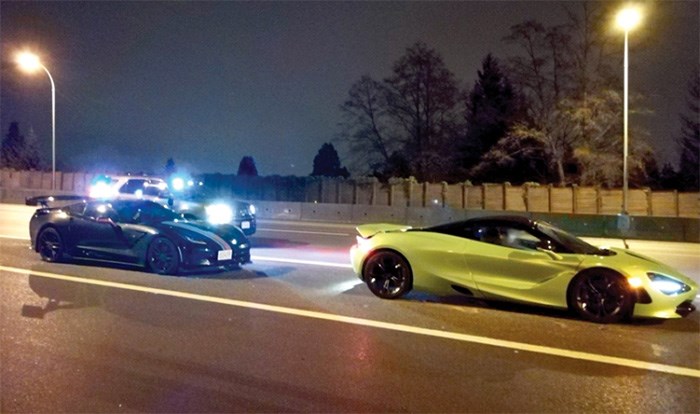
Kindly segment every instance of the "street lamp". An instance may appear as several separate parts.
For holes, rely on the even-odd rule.
[[[55,193],[56,187],[56,162],[55,117],[55,109],[56,105],[55,92],[55,86],[54,81],[49,71],[41,62],[38,56],[30,52],[22,52],[17,55],[16,61],[20,69],[28,73],[32,73],[42,69],[45,71],[49,78],[51,84],[52,98],[52,189]]]
[[[636,27],[639,23],[641,19],[641,13],[637,7],[629,6],[619,11],[616,18],[617,25],[624,30],[624,88],[623,131],[623,193],[622,214],[628,215],[628,103],[629,90],[628,77],[629,68],[628,49],[628,37],[629,31]]]

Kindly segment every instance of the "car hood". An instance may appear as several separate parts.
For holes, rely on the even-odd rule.
[[[620,248],[610,248],[609,250],[615,254],[604,256],[591,255],[586,257],[582,263],[582,268],[595,267],[607,267],[621,273],[627,277],[640,276],[645,275],[649,272],[659,273],[674,277],[692,286],[696,286],[695,282],[677,270],[657,260],[642,254],[632,251]]]
[[[160,225],[165,227],[172,231],[179,232],[185,231],[188,232],[193,232],[211,238],[215,238],[219,237],[229,241],[235,239],[239,242],[247,242],[247,238],[237,227],[230,225],[221,225],[215,226],[202,221],[168,221],[160,223]]]

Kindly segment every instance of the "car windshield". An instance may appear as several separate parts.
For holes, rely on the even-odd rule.
[[[601,254],[601,250],[594,246],[563,230],[555,227],[545,222],[537,222],[537,229],[560,244],[573,253],[590,255],[595,254]]]

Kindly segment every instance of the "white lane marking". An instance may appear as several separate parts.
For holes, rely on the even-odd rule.
[[[251,259],[254,260],[287,263],[302,264],[320,266],[332,267],[345,268],[352,269],[352,266],[349,264],[329,262],[316,261],[293,259],[282,258],[278,258],[263,256],[252,256]]]
[[[0,238],[3,238],[15,240],[22,240],[29,241],[30,239],[29,237],[25,236],[20,236],[4,235],[0,235]]]
[[[206,302],[259,310],[282,314],[330,321],[400,332],[478,344],[559,357],[626,367],[636,369],[652,371],[681,376],[700,378],[700,370],[691,368],[643,361],[564,349],[466,334],[373,320],[298,309],[238,300],[128,284],[116,282],[97,280],[10,267],[0,265],[0,270],[26,276],[30,275],[48,278],[141,292]]]
[[[286,233],[291,233],[306,234],[317,235],[340,236],[344,237],[347,236],[352,236],[352,234],[348,233],[324,232],[315,231],[295,230],[289,230],[275,229],[263,228],[257,227],[257,231],[275,232]]]

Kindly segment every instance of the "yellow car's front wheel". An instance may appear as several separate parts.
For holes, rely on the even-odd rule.
[[[599,323],[614,323],[628,317],[631,313],[634,302],[634,296],[627,283],[625,278],[615,272],[605,269],[593,269],[578,275],[572,280],[569,291],[569,306],[583,319]]]
[[[402,296],[411,290],[412,286],[412,272],[409,264],[404,257],[396,252],[389,250],[381,250],[374,253],[366,260],[363,271],[363,278],[367,284],[372,293],[381,298],[388,299],[395,299]]]

